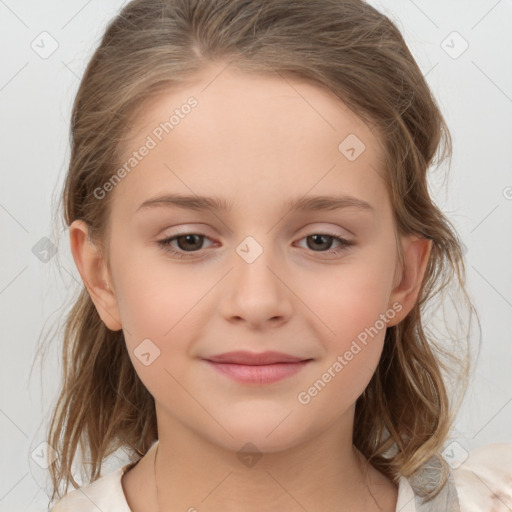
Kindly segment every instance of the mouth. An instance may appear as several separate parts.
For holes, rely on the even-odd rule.
[[[256,353],[245,351],[235,351],[206,357],[205,359],[212,362],[247,365],[265,365],[281,363],[294,363],[309,360],[312,358],[297,357],[292,355],[274,351],[269,351],[260,353]]]
[[[231,352],[209,357],[203,359],[209,366],[224,375],[238,382],[249,384],[263,385],[273,383],[296,374],[314,359],[307,359],[276,352],[267,352],[258,354],[247,352]]]

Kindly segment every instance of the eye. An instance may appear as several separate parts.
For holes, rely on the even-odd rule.
[[[185,257],[190,257],[185,253],[198,252],[204,240],[207,239],[206,235],[198,233],[180,233],[166,239],[158,241],[158,244],[167,252],[171,253],[171,254],[180,258]],[[175,240],[179,248],[177,249],[171,245]]]
[[[205,239],[209,239],[206,235],[199,233],[179,233],[157,242],[160,247],[165,251],[178,258],[184,258],[195,257],[191,254],[186,254],[200,252]],[[301,239],[307,241],[307,248],[312,248],[311,251],[335,255],[337,255],[347,250],[351,246],[355,244],[339,236],[327,234],[315,233]],[[339,244],[337,248],[331,249],[334,240]],[[177,248],[172,245],[175,241],[177,245]]]
[[[306,240],[307,247],[309,248],[313,247],[313,252],[318,252],[336,255],[347,250],[351,246],[355,244],[341,237],[338,237],[334,235],[317,233],[305,237],[300,240]],[[331,248],[333,241],[337,241],[339,244],[339,246],[333,249]],[[331,249],[332,250],[322,250],[323,249]]]

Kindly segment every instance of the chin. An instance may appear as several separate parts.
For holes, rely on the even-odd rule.
[[[289,424],[286,426],[287,420],[283,421],[282,415],[277,421],[256,421],[248,423],[221,423],[229,433],[229,434],[223,429],[217,431],[220,435],[215,436],[209,431],[207,436],[212,443],[218,445],[227,450],[230,450],[238,453],[240,450],[255,451],[263,453],[274,453],[287,450],[305,441],[306,433],[297,431],[297,426]]]

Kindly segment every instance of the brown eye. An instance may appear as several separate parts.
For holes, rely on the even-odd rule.
[[[343,238],[332,235],[316,233],[303,238],[302,240],[306,240],[306,248],[314,252],[333,254],[338,254],[346,250],[351,246],[355,244]],[[331,249],[333,242],[337,242],[339,245],[333,249]]]
[[[319,249],[330,249],[335,238],[329,235],[324,235],[314,234],[316,235],[311,235],[306,238],[308,242],[308,248],[310,248],[314,250]],[[311,240],[311,245],[309,242]]]
[[[164,251],[168,252],[177,257],[187,257],[186,253],[193,253],[200,252],[205,239],[209,239],[205,235],[197,233],[180,233],[157,242],[159,246],[161,246]]]
[[[170,240],[176,240],[179,249],[186,251],[192,251],[200,249],[204,239],[204,235],[190,234],[186,234],[175,237]]]

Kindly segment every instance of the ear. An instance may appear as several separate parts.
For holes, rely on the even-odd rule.
[[[399,261],[397,263],[393,288],[390,297],[388,307],[395,303],[399,303],[402,307],[395,317],[388,322],[387,326],[390,327],[399,323],[403,320],[416,304],[431,251],[432,241],[428,239],[418,237],[413,235],[401,238],[404,256],[404,267],[402,268]]]
[[[81,220],[74,220],[69,228],[69,232],[71,251],[77,268],[93,302],[102,320],[109,330],[116,331],[122,329],[117,301],[112,285],[108,269],[106,263],[102,257],[99,248],[89,240],[89,231],[87,223]]]

